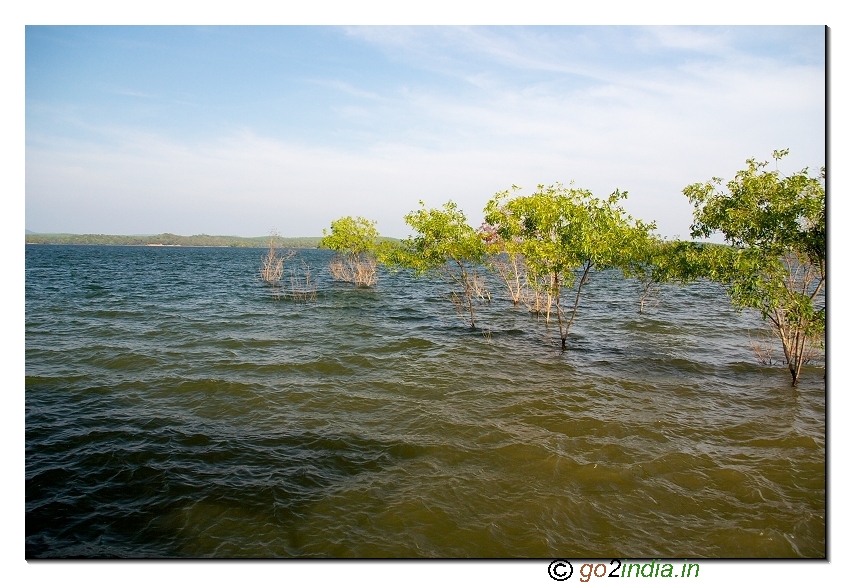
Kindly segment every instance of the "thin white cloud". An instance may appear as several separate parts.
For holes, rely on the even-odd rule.
[[[159,96],[147,93],[129,89],[119,88],[115,88],[108,90],[111,93],[118,95],[135,97],[139,97],[149,99],[159,99]]]
[[[643,30],[649,42],[643,45],[648,48],[653,45],[669,49],[683,49],[709,55],[729,55],[732,51],[731,36],[728,29],[724,29],[696,27],[648,27]]]
[[[635,68],[582,64],[582,55],[563,55],[593,42],[581,36],[565,47],[546,35],[522,30],[501,35],[489,29],[356,29],[349,33],[441,69],[460,83],[416,83],[361,87],[335,78],[311,82],[359,100],[329,105],[336,124],[323,139],[310,142],[256,127],[220,135],[217,139],[178,139],[163,132],[87,124],[89,138],[65,139],[30,132],[27,137],[27,214],[30,230],[49,230],[261,234],[274,224],[290,235],[316,235],[339,215],[356,214],[375,218],[385,233],[398,236],[407,233],[402,218],[421,198],[432,205],[455,199],[475,223],[487,198],[515,183],[532,189],[535,184],[572,181],[601,195],[618,188],[631,191],[628,207],[639,218],[657,219],[662,234],[686,236],[692,212],[680,191],[685,185],[717,175],[729,177],[751,156],[766,158],[776,148],[791,147],[790,168],[817,167],[824,163],[824,102],[823,69],[735,52],[723,32],[708,31],[695,39],[668,29],[641,30],[624,42],[688,48],[711,57]],[[543,71],[550,61],[571,75],[532,75],[518,82],[514,73],[490,65],[494,62]],[[570,76],[587,68],[593,75]]]
[[[380,95],[374,92],[358,88],[348,83],[336,79],[332,80],[312,79],[307,81],[312,84],[331,89],[356,97],[374,100],[380,100],[383,98]]]

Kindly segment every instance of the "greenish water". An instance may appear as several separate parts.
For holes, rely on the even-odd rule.
[[[26,246],[26,557],[556,557],[825,557],[825,398],[822,368],[808,367],[797,390],[791,387],[785,370],[758,365],[750,350],[748,331],[762,326],[759,317],[734,312],[719,287],[706,283],[664,290],[660,306],[639,317],[636,287],[613,273],[598,274],[589,285],[565,354],[558,349],[557,333],[495,293],[492,305],[480,308],[481,332],[460,323],[437,282],[383,273],[376,289],[358,290],[329,280],[326,251],[298,251],[318,280],[315,302],[278,301],[256,278],[261,250],[247,249]]]

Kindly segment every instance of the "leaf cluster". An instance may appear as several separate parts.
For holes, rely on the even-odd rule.
[[[722,180],[718,178],[688,186],[683,191],[695,208],[691,234],[694,238],[707,237],[718,231],[723,233],[726,242],[735,247],[758,249],[765,256],[781,255],[791,250],[805,253],[813,263],[824,263],[826,254],[825,179],[825,170],[815,177],[809,175],[808,168],[785,177],[777,170],[771,171],[765,170],[769,163],[748,159],[746,168],[738,172],[733,180],[727,182],[725,191],[721,190]],[[773,152],[777,162],[788,150]]]
[[[376,227],[376,221],[371,221],[362,217],[353,217],[347,216],[331,222],[330,233],[323,228],[323,237],[319,243],[319,248],[324,248],[332,250],[344,256],[366,254],[375,255],[379,245],[379,233]]]
[[[635,241],[654,229],[654,224],[635,221],[622,208],[620,201],[627,197],[627,193],[617,190],[605,199],[596,198],[589,190],[570,188],[556,184],[549,186],[539,185],[534,193],[524,196],[516,196],[516,190],[497,193],[485,208],[485,222],[497,235],[504,251],[523,254],[531,270],[537,273],[557,273],[572,281],[572,270],[584,265],[600,269],[623,266],[624,250],[636,245]]]
[[[628,247],[623,249],[623,257],[621,269],[626,278],[635,278],[646,284],[660,284],[669,283],[686,284],[711,275],[712,263],[706,250],[707,244],[675,240],[671,241],[665,240],[646,230],[636,229]]]
[[[735,178],[727,183],[725,192],[719,189],[722,180],[715,178],[703,184],[692,184],[683,191],[695,208],[691,232],[693,237],[707,237],[716,232],[721,232],[732,248],[722,251],[714,249],[708,264],[710,277],[726,285],[736,305],[760,309],[764,314],[786,304],[803,306],[815,297],[808,284],[818,285],[825,277],[826,255],[826,237],[824,171],[817,177],[810,176],[807,169],[784,177],[776,170],[766,171],[767,163],[748,159],[746,168],[738,172]],[[807,271],[808,283],[800,286],[794,275],[804,275],[801,270]],[[788,150],[773,152],[778,161]]]
[[[397,245],[386,248],[381,259],[391,266],[410,268],[420,275],[429,271],[442,270],[448,262],[461,266],[466,266],[480,264],[486,253],[485,243],[479,233],[468,224],[465,214],[451,200],[439,208],[428,208],[420,201],[421,208],[406,215],[405,222],[417,233]]]
[[[737,249],[733,247],[714,246],[703,255],[704,267],[709,278],[725,286],[733,305],[758,309],[764,318],[769,320],[777,326],[781,324],[799,329],[808,336],[823,332],[825,324],[825,306],[821,292],[824,281],[816,266],[809,263],[805,255],[792,252],[781,255],[769,255],[756,248]]]

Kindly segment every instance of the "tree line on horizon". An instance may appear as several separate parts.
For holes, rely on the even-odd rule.
[[[204,234],[185,236],[168,233],[153,235],[118,235],[96,234],[53,234],[27,233],[25,241],[28,244],[104,245],[148,246],[153,245],[212,247],[229,247],[262,248],[268,246],[268,237],[246,237],[211,235]],[[283,246],[291,248],[317,248],[322,237],[277,237]]]
[[[336,251],[329,268],[335,279],[369,287],[376,284],[378,263],[393,271],[410,268],[416,275],[434,274],[444,281],[457,312],[472,328],[476,327],[476,306],[492,299],[483,276],[485,270],[497,273],[514,305],[524,304],[531,312],[557,322],[562,350],[567,350],[570,330],[579,312],[581,294],[597,272],[615,269],[639,284],[639,314],[664,283],[684,285],[703,278],[721,284],[735,308],[757,310],[781,345],[793,386],[797,386],[802,368],[816,350],[825,350],[826,239],[825,168],[813,177],[806,168],[787,176],[778,171],[778,162],[789,150],[773,151],[777,169],[768,170],[769,163],[752,159],[725,184],[720,177],[687,186],[682,191],[694,207],[690,241],[664,239],[655,233],[656,224],[631,217],[621,205],[628,193],[617,190],[605,198],[596,198],[590,191],[561,184],[540,185],[529,195],[516,186],[496,194],[484,207],[484,223],[477,228],[469,225],[464,213],[452,200],[435,209],[421,206],[404,217],[415,234],[402,241],[381,239],[375,222],[362,217],[344,217],[332,222],[318,246]],[[726,244],[697,242],[716,233],[722,234]],[[754,345],[761,361],[770,360]]]

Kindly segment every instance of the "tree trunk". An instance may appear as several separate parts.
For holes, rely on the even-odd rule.
[[[774,309],[774,317],[769,318],[776,329],[782,343],[783,351],[785,358],[792,380],[792,386],[797,387],[802,366],[803,351],[805,344],[805,336],[801,330],[794,331],[793,341],[789,335],[790,327],[784,314],[777,309]]]
[[[568,334],[577,312],[577,308],[579,304],[580,296],[582,288],[586,281],[590,270],[592,266],[592,262],[588,261],[586,265],[576,293],[576,296],[571,317],[567,324],[566,331],[562,336],[562,340],[565,342],[566,337]]]
[[[791,370],[792,380],[792,386],[797,386],[803,363],[803,356],[805,348],[806,336],[802,331],[797,331],[795,338],[794,368]]]
[[[644,312],[645,302],[652,290],[652,283],[651,281],[643,285],[643,292],[640,299],[639,314],[641,316]]]
[[[562,351],[566,350],[566,343],[565,345],[566,336],[563,330],[563,324],[561,315],[560,298],[560,282],[557,273],[553,273],[551,280],[551,290],[547,292],[550,306],[553,296],[556,309],[556,315],[558,320],[559,334],[561,339]],[[547,323],[548,325],[550,307],[547,311]],[[555,291],[554,295],[551,293]]]
[[[475,328],[473,296],[473,288],[470,276],[460,259],[454,258],[455,263],[458,265],[460,272],[460,278],[454,278],[456,282],[463,286],[465,296],[469,309],[471,327]]]

